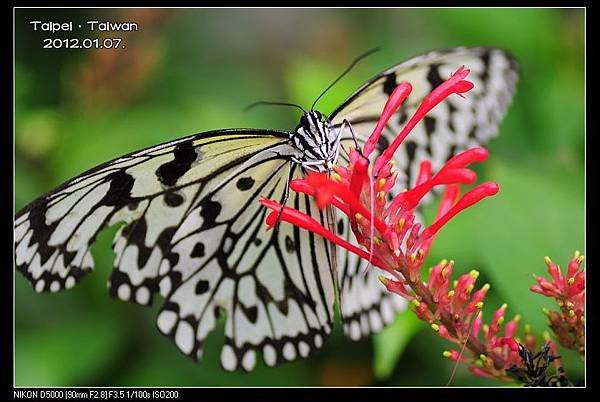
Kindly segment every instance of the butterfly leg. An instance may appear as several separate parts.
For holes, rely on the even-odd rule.
[[[351,124],[347,119],[343,119],[342,123],[340,127],[340,137],[341,139],[343,133],[346,128],[348,128],[351,134],[353,140],[355,144],[355,149],[361,152],[357,139]],[[338,155],[339,153],[339,146],[338,148]],[[337,156],[336,154],[336,158],[337,160]]]

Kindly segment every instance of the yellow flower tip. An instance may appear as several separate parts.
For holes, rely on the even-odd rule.
[[[450,351],[443,351],[442,355],[447,358],[450,358],[452,355]]]
[[[405,218],[400,218],[402,219],[399,219],[397,226],[398,224],[398,230],[402,230],[403,227],[405,223]]]
[[[515,336],[514,338],[517,343],[522,343],[520,337]]]
[[[489,331],[489,326],[488,324],[484,324],[482,327],[483,332],[486,333]]]
[[[482,288],[483,291],[487,293],[491,287],[492,286],[488,283],[486,283]]]
[[[458,280],[454,280],[453,282],[453,286],[455,289],[458,283]]]
[[[524,330],[525,334],[529,334],[531,331],[531,326],[530,324],[526,324],[524,327]]]
[[[550,314],[550,310],[546,308],[542,308],[542,312],[547,316],[551,315]]]
[[[474,288],[474,285],[473,284],[469,284],[466,290],[467,294],[470,294]]]
[[[550,333],[548,331],[544,331],[543,334],[543,338],[546,342],[551,340]]]
[[[440,263],[440,264],[442,267],[446,267],[447,263],[448,265],[448,261],[447,259],[443,259]]]
[[[577,258],[577,262],[580,264],[583,262],[584,258],[584,257],[585,256],[581,255]]]
[[[569,310],[568,313],[570,317],[574,317],[575,315],[575,314],[574,310]]]
[[[475,365],[481,367],[484,365],[483,361],[478,359],[478,360],[475,361]]]
[[[435,332],[439,332],[440,328],[439,325],[438,325],[434,323],[433,324],[432,322],[431,327]]]
[[[414,299],[410,302],[413,307],[417,308],[419,307],[421,303],[418,300]]]
[[[479,272],[476,270],[471,270],[469,274],[470,274],[470,275],[473,279],[477,279],[479,275]]]
[[[361,221],[363,218],[362,214],[358,213],[355,214],[355,218],[357,221]]]
[[[415,262],[417,256],[416,253],[412,253],[409,257],[410,262],[413,263]]]
[[[500,316],[497,320],[497,324],[500,325],[502,325],[505,319],[504,316]]]
[[[479,310],[481,310],[483,308],[484,304],[483,302],[479,302],[475,304],[475,307]]]
[[[455,263],[455,261],[454,260],[450,260],[449,263],[450,265],[454,265]]]
[[[502,310],[506,310],[508,306],[507,303],[504,303],[501,307]]]
[[[516,314],[513,319],[513,321],[517,322],[517,323],[521,320],[521,316],[520,314]]]
[[[486,358],[485,354],[481,354],[480,353],[479,358],[482,362],[487,362],[487,356]]]
[[[442,268],[441,273],[442,278],[446,278],[447,274],[447,270],[444,266],[444,268]]]
[[[374,236],[373,239],[373,243],[378,246],[381,246],[379,245],[383,244],[383,240],[378,236]]]
[[[547,265],[551,263],[552,262],[550,258],[547,256],[545,256],[544,259],[544,261]]]
[[[381,189],[385,186],[386,182],[386,179],[382,178],[378,180],[378,185],[379,189]]]
[[[580,255],[581,254],[579,250],[576,250],[574,254],[574,258],[577,259]]]
[[[559,307],[563,307],[564,305],[564,303],[562,301],[558,300],[557,299],[557,304]]]
[[[574,281],[575,283],[575,278],[572,277],[567,280],[568,285],[573,285]]]
[[[424,251],[422,249],[418,249],[417,252],[418,257],[422,257],[424,255]]]
[[[455,292],[454,290],[450,290],[447,295],[448,295],[448,298],[452,298],[454,296]]]
[[[379,275],[378,280],[379,278],[379,280],[383,285],[387,286],[387,285],[389,281],[390,280],[383,275]]]
[[[342,181],[342,177],[336,172],[333,172],[332,175],[332,177],[334,181],[340,182]]]

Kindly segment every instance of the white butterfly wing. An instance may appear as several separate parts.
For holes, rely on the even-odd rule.
[[[360,146],[373,131],[389,95],[400,82],[406,81],[412,84],[413,91],[385,128],[377,146],[376,155],[387,148],[411,116],[425,96],[463,65],[472,71],[467,79],[475,84],[472,90],[464,94],[465,98],[451,96],[433,109],[412,131],[395,155],[396,168],[399,172],[395,192],[400,191],[414,184],[419,163],[425,159],[431,160],[434,171],[455,153],[472,146],[484,144],[497,133],[499,123],[506,111],[514,93],[517,80],[517,66],[511,55],[501,49],[486,47],[467,48],[463,47],[429,52],[387,69],[362,86],[331,114],[330,119],[335,127],[340,128],[344,120],[350,121]],[[343,266],[338,268],[342,317],[345,333],[353,339],[358,339],[381,329],[395,317],[395,312],[402,310],[407,305],[398,295],[386,292],[376,278],[384,272],[370,266],[366,274],[367,263],[341,249],[338,259]],[[343,134],[341,159],[347,161],[347,149],[355,144],[347,129]],[[340,234],[345,233],[347,239],[355,241],[346,222],[338,221]]]
[[[24,208],[15,218],[15,250],[17,267],[30,281],[36,291],[56,291],[73,286],[95,266],[89,248],[101,230],[110,225],[125,222],[114,238],[115,266],[109,281],[110,294],[123,300],[149,306],[158,291],[166,299],[157,319],[159,330],[170,337],[181,351],[196,359],[202,355],[202,342],[214,327],[220,313],[226,313],[226,343],[222,351],[222,366],[229,370],[254,368],[257,352],[262,353],[265,362],[270,365],[308,355],[312,350],[321,346],[332,325],[334,296],[331,252],[324,240],[289,225],[281,225],[278,231],[266,232],[265,211],[258,202],[260,195],[282,200],[291,167],[288,157],[295,152],[285,133],[255,130],[224,130],[205,133],[156,146],[122,157],[93,169],[68,182]],[[292,194],[287,203],[323,220],[323,216],[305,196]]]

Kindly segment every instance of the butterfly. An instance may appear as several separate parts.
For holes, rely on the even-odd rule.
[[[403,80],[413,84],[413,92],[389,122],[379,142],[376,155],[387,147],[423,98],[462,64],[471,70],[470,78],[476,86],[462,99],[453,96],[436,107],[413,131],[396,156],[399,190],[414,183],[417,166],[426,157],[436,168],[457,152],[470,146],[483,144],[497,133],[499,123],[511,101],[518,77],[516,63],[509,53],[492,47],[463,47],[428,52],[392,67],[370,79],[328,116],[312,108],[303,112],[298,126],[290,132],[256,129],[227,129],[200,133],[137,151],[90,169],[30,203],[15,215],[14,227],[16,268],[30,281],[35,292],[56,292],[74,287],[95,265],[89,248],[103,229],[119,224],[113,243],[116,256],[108,284],[110,296],[148,307],[159,294],[164,299],[156,320],[157,327],[185,354],[196,360],[202,358],[204,339],[225,315],[225,341],[221,351],[221,364],[225,370],[253,370],[260,355],[268,366],[308,356],[322,345],[332,330],[336,300],[345,332],[353,341],[384,329],[407,304],[398,295],[386,292],[378,280],[378,268],[370,267],[365,274],[366,263],[309,232],[284,224],[269,232],[264,222],[266,211],[258,202],[262,195],[303,211],[350,239],[349,224],[328,210],[319,210],[307,195],[289,192],[289,182],[314,170],[329,172],[334,164],[347,163],[349,146],[361,146],[371,132],[391,91]]]

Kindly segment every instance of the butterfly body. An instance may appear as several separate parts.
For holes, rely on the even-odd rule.
[[[516,83],[516,65],[509,54],[499,49],[480,47],[432,51],[395,66],[369,80],[327,117],[313,109],[304,113],[292,132],[252,129],[231,129],[206,132],[171,141],[123,156],[94,168],[70,180],[24,207],[15,217],[14,229],[16,266],[37,292],[55,292],[75,286],[95,266],[90,249],[98,234],[108,226],[119,225],[112,247],[116,255],[108,292],[117,299],[150,306],[159,295],[163,300],[157,319],[158,330],[173,341],[177,348],[193,359],[201,358],[205,339],[225,314],[225,344],[221,352],[221,365],[228,370],[253,370],[259,354],[269,366],[303,357],[320,348],[333,326],[335,304],[337,300],[345,333],[354,341],[385,328],[407,304],[399,296],[386,292],[377,279],[380,273],[373,267],[364,274],[365,262],[334,248],[324,239],[284,223],[269,232],[264,222],[266,212],[258,202],[263,195],[304,212],[351,240],[349,224],[320,210],[308,196],[289,191],[289,179],[303,177],[308,170],[329,171],[334,165],[347,163],[349,146],[362,145],[373,129],[393,86],[406,79],[415,89],[384,130],[376,152],[381,152],[393,139],[424,96],[462,64],[471,69],[476,88],[464,99],[450,99],[432,110],[431,117],[415,128],[397,156],[399,190],[414,182],[416,166],[426,157],[436,168],[455,152],[491,139],[511,99]]]
[[[312,110],[303,114],[297,127],[291,135],[291,139],[295,148],[299,150],[302,154],[292,160],[297,163],[306,168],[311,170],[326,171],[330,171],[336,162],[340,152],[340,147],[341,135],[340,130],[333,126],[329,120],[325,119],[321,113],[315,110]]]

